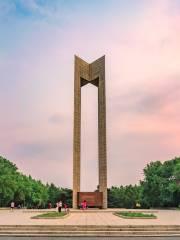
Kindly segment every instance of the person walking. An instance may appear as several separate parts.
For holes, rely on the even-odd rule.
[[[12,212],[14,210],[15,204],[13,200],[10,205]]]
[[[62,206],[62,201],[59,201],[58,204],[58,212],[61,212]]]
[[[69,207],[67,203],[64,203],[64,208],[65,212],[69,213]]]

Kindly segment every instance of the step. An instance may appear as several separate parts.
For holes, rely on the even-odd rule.
[[[152,229],[146,228],[2,228],[1,230],[0,228],[0,232],[5,231],[42,231],[46,230],[51,231],[84,231],[157,231],[155,230],[160,231],[180,231],[180,229],[176,228],[150,228]]]
[[[129,231],[113,231],[115,232],[107,231],[97,231],[99,232],[93,231],[67,231],[61,232],[63,231],[51,232],[47,231],[41,232],[31,232],[23,231],[21,232],[2,232],[1,231],[0,236],[180,236],[180,232],[172,231],[168,232],[164,231],[153,231],[155,232],[149,231],[145,231],[147,232],[141,231],[135,231],[137,232]]]
[[[105,226],[92,225],[94,226],[86,225],[0,225],[0,231],[5,229],[10,230],[23,229],[29,230],[38,229],[46,229],[57,230],[55,229],[62,230],[67,229],[78,230],[82,229],[85,230],[89,230],[87,229],[94,230],[100,230],[104,229],[111,230],[124,230],[126,229],[133,230],[131,229],[136,230],[140,229],[145,230],[153,230],[160,229],[171,230],[173,229],[180,230],[180,226],[178,225],[161,225],[147,226],[143,225],[131,226],[123,225],[125,226],[107,226],[109,225]]]

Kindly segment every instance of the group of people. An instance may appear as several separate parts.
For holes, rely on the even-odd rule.
[[[61,212],[62,210],[63,207],[65,211],[65,212],[69,212],[69,207],[67,203],[64,203],[64,205],[62,201],[60,201],[56,203],[56,205],[58,212]]]
[[[64,203],[60,200],[60,202],[59,200],[56,204],[57,211],[60,212],[62,211],[62,208],[64,208],[65,212],[69,212],[69,207],[67,203],[62,204]],[[81,202],[80,209],[85,210],[86,210],[88,206],[87,207],[87,202],[88,201],[84,200]],[[12,211],[15,207],[15,203],[13,200],[10,205]],[[48,204],[48,209],[51,209],[52,208],[52,204],[50,201]]]
[[[12,211],[14,210],[15,206],[15,202],[13,200],[10,204],[10,207]],[[22,207],[19,203],[16,207],[19,209],[23,208]]]
[[[67,203],[64,203],[64,205],[62,201],[60,201],[56,203],[56,205],[58,212],[61,212],[62,210],[63,207],[65,211],[65,212],[69,212],[69,207]],[[14,210],[15,206],[15,202],[13,200],[10,204],[10,207],[12,211]],[[50,209],[52,208],[52,203],[50,202],[49,201],[47,206],[49,210]],[[20,204],[16,206],[17,208],[21,208],[21,205]]]

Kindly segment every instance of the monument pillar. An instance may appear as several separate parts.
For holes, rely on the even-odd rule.
[[[102,208],[107,208],[107,168],[106,145],[106,107],[105,84],[105,56],[98,59],[90,64],[87,63],[75,55],[75,61],[74,84],[74,125],[73,148],[73,208],[77,208],[78,203],[77,202],[77,195],[80,190],[80,173],[81,143],[81,87],[89,83],[90,83],[98,87],[98,149],[99,179],[99,192],[102,192],[103,196]]]

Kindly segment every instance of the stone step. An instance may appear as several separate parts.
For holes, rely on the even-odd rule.
[[[93,227],[100,228],[104,227],[109,228],[140,228],[138,227],[146,228],[150,228],[169,227],[175,227],[180,229],[180,225],[68,225],[70,224],[62,225],[43,225],[39,224],[37,225],[0,225],[0,228],[11,227],[17,228],[17,227],[21,228],[28,227],[26,228],[30,227],[28,228],[36,227],[45,228],[49,227],[58,228],[63,228],[67,227],[67,228],[71,227],[73,228],[84,227],[82,228],[89,227]]]
[[[78,229],[70,228],[59,229],[57,228],[39,228],[2,228],[1,230],[0,228],[0,232],[3,231],[22,231],[20,230],[27,231],[42,231],[46,230],[53,231],[157,231],[180,231],[180,229],[174,228],[157,228],[153,229],[145,228],[101,228],[103,229],[95,228],[76,228]]]
[[[88,228],[92,229],[93,228],[100,229],[104,228],[113,229],[123,229],[127,228],[129,229],[144,228],[149,229],[164,228],[168,229],[169,228],[173,228],[180,229],[180,225],[0,225],[0,229],[8,228],[12,228],[17,229],[17,228],[21,229],[28,228],[30,229],[35,228],[42,228],[40,229],[47,228],[58,229],[71,228],[75,229],[80,228],[84,228],[82,229]]]
[[[180,236],[180,232],[178,231],[153,231],[155,232],[149,231],[106,231],[58,231],[54,232],[50,231],[40,231],[42,232],[36,231],[31,232],[33,231],[26,232],[28,231],[14,232],[10,232],[2,231],[0,234],[0,236]]]
[[[137,232],[139,231],[144,232],[142,231],[147,232],[162,231],[169,232],[173,231],[180,232],[180,230],[174,229],[167,229],[169,230],[163,229],[158,229],[152,230],[148,229],[144,229],[138,228],[140,229],[97,229],[99,230],[93,229],[76,229],[78,230],[70,229],[12,229],[2,229],[0,232],[0,233],[5,232],[48,232],[67,232],[65,231],[72,232],[77,232],[82,231],[87,232],[94,231],[99,232],[103,231],[114,232],[127,232],[125,231],[133,232]]]
[[[31,230],[23,229],[25,230],[7,230],[5,229],[0,231],[0,234],[4,232],[8,232],[10,233],[17,232],[15,233],[22,232],[48,232],[46,231],[51,232],[72,232],[70,231],[75,232],[83,231],[86,232],[93,232],[91,231],[100,232],[104,231],[111,232],[127,232],[125,231],[132,232],[140,232],[138,231],[145,232],[152,232],[152,233],[156,231],[162,232],[162,231],[166,232],[170,232],[175,231],[180,233],[180,231],[175,229],[166,230],[164,229],[149,230],[148,228],[148,230],[142,229],[137,229],[133,230],[135,229],[129,230],[131,229],[127,229],[121,230],[123,229],[118,230],[116,229],[110,230],[106,229],[98,230],[95,229],[91,230],[89,229],[85,230],[81,229],[75,230],[71,229],[65,230],[53,230],[49,229],[45,230],[36,229],[35,231],[35,229]]]
[[[67,226],[69,225],[62,226],[64,225],[58,226],[37,226],[39,225],[31,226],[33,225],[27,226],[18,225],[16,226],[5,226],[1,225],[0,228],[0,232],[3,231],[14,231],[21,230],[32,231],[36,230],[41,231],[47,230],[54,231],[58,230],[59,231],[83,231],[107,231],[153,231],[158,230],[158,231],[162,230],[167,231],[171,231],[175,230],[176,231],[180,231],[180,226],[155,226],[151,227],[147,226],[105,226],[87,226],[89,225],[81,226]]]
[[[117,226],[91,225],[92,226],[86,225],[0,225],[0,236],[180,236],[180,225],[149,225],[151,226],[143,225],[128,225],[130,226],[124,225]]]

